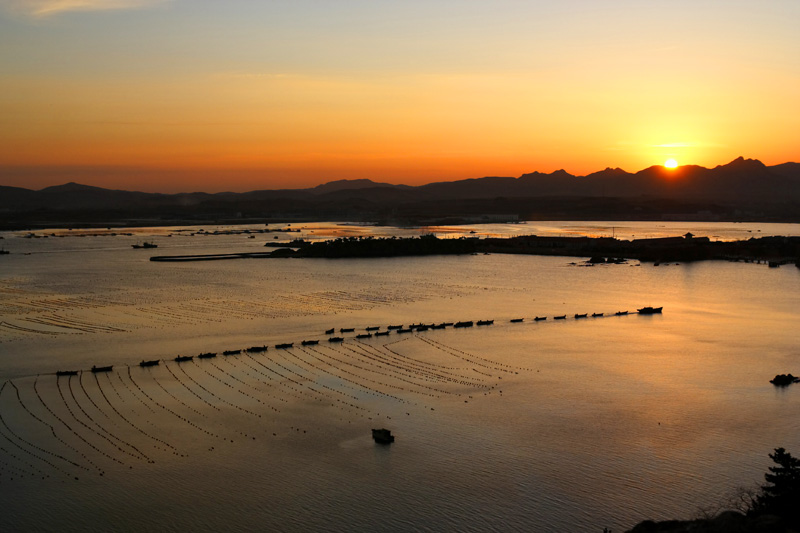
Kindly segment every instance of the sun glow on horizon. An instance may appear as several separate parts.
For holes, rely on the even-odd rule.
[[[673,169],[677,168],[678,164],[678,163],[675,159],[669,158],[671,159],[666,160],[664,164],[664,167],[669,169]]]

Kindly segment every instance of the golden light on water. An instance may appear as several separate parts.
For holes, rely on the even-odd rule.
[[[674,159],[670,158],[671,159],[666,160],[664,164],[664,167],[671,169],[673,169],[677,167],[678,166],[678,162]]]

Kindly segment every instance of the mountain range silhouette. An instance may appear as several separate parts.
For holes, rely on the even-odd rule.
[[[13,219],[32,219],[36,213],[51,220],[74,219],[77,213],[104,213],[113,220],[137,215],[180,218],[189,216],[214,217],[268,217],[280,214],[304,218],[355,219],[398,214],[402,217],[470,216],[479,213],[515,212],[525,219],[527,205],[535,211],[558,204],[559,210],[539,214],[547,218],[584,218],[586,208],[596,216],[625,215],[627,209],[633,209],[646,219],[665,212],[691,213],[724,210],[723,220],[737,217],[788,220],[800,217],[800,162],[766,166],[760,160],[740,158],[711,169],[689,164],[671,170],[657,164],[632,174],[618,168],[609,168],[583,176],[575,176],[561,169],[550,173],[533,172],[517,177],[486,177],[413,186],[379,183],[366,179],[333,181],[308,189],[260,190],[242,193],[225,192],[212,194],[200,192],[169,194],[114,190],[72,183],[35,190],[0,185],[0,223],[5,227],[13,226]],[[652,214],[644,204],[657,206]]]

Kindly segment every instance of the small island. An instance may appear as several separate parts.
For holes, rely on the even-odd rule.
[[[800,382],[800,378],[796,377],[790,373],[788,374],[781,374],[777,375],[770,381],[773,385],[781,387],[785,387],[791,384]]]

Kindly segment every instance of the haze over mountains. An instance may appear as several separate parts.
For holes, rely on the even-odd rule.
[[[768,166],[759,161],[740,157],[730,163],[711,168],[689,165],[670,170],[660,166],[653,166],[635,173],[610,168],[584,176],[575,176],[561,170],[550,173],[534,172],[517,177],[488,177],[415,186],[378,183],[366,179],[333,181],[310,189],[261,190],[244,193],[201,193],[162,194],[112,190],[71,183],[38,190],[0,186],[0,223],[4,227],[22,226],[33,221],[119,223],[127,219],[187,220],[270,219],[284,218],[410,222],[439,218],[461,218],[560,219],[614,218],[619,219],[699,219],[800,220],[800,162]]]

